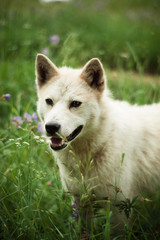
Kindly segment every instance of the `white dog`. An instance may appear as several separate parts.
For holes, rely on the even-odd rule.
[[[117,200],[123,199],[123,197],[131,199],[135,196],[142,193],[155,191],[155,188],[160,185],[160,104],[147,105],[143,106],[131,106],[128,102],[114,100],[106,86],[106,79],[103,67],[100,61],[95,58],[91,59],[82,69],[74,69],[66,67],[58,68],[44,55],[38,53],[36,61],[36,79],[38,95],[38,112],[40,117],[43,122],[47,137],[58,165],[62,182],[64,189],[76,197],[82,195],[86,189],[91,193],[95,194],[97,199],[103,199],[109,197],[114,200],[117,193]]]

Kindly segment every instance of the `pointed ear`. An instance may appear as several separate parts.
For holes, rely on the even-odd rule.
[[[49,58],[42,54],[38,54],[36,58],[36,80],[39,87],[41,87],[49,80],[53,77],[58,75],[58,69],[49,59]]]
[[[103,67],[99,59],[95,58],[94,58],[90,60],[84,67],[81,74],[81,78],[85,80],[91,88],[98,90],[100,92],[102,92],[105,88],[105,81],[106,81],[104,72]]]

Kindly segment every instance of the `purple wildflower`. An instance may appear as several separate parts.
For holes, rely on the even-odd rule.
[[[49,40],[52,45],[58,45],[60,41],[60,37],[56,34],[51,36],[50,36]]]
[[[39,133],[44,134],[43,126],[42,122],[38,122],[37,129]]]
[[[47,56],[49,55],[49,49],[46,47],[42,49],[41,52],[43,54]]]
[[[80,208],[80,199],[77,199],[72,206],[73,211],[72,216],[72,217],[77,219],[78,217],[79,212]]]
[[[32,115],[32,120],[36,122],[37,122],[38,118],[36,113],[35,111]]]
[[[24,121],[30,123],[33,121],[32,118],[32,116],[26,112],[25,114],[24,112]]]
[[[12,95],[8,93],[4,95],[4,96],[6,100],[10,100],[11,96]]]
[[[52,186],[52,181],[50,181],[46,184],[49,186]]]
[[[12,125],[17,125],[15,126],[20,127],[23,123],[23,121],[21,117],[19,116],[13,116],[12,119]]]
[[[71,216],[73,218],[77,219],[78,217],[78,213],[74,211],[73,212]]]
[[[4,95],[0,96],[0,101],[4,99],[8,100],[12,97],[11,96],[8,92],[7,94],[2,94]]]
[[[86,239],[90,238],[90,233],[83,233],[81,236],[82,239]]]

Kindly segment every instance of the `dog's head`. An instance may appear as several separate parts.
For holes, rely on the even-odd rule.
[[[75,69],[64,67],[58,68],[45,56],[41,54],[38,54],[36,60],[36,79],[38,95],[38,112],[41,119],[43,121],[46,134],[50,140],[50,145],[53,150],[60,150],[66,148],[70,142],[74,141],[78,137],[85,135],[85,133],[90,134],[91,131],[96,131],[98,124],[98,119],[100,115],[100,111],[99,104],[105,88],[106,81],[103,67],[100,61],[96,58],[91,59],[84,67],[83,69]]]

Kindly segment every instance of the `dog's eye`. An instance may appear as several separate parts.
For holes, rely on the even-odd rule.
[[[49,98],[45,99],[47,105],[53,106],[53,100]]]
[[[72,107],[77,108],[83,103],[79,101],[72,101],[70,104],[70,108],[74,108]]]

